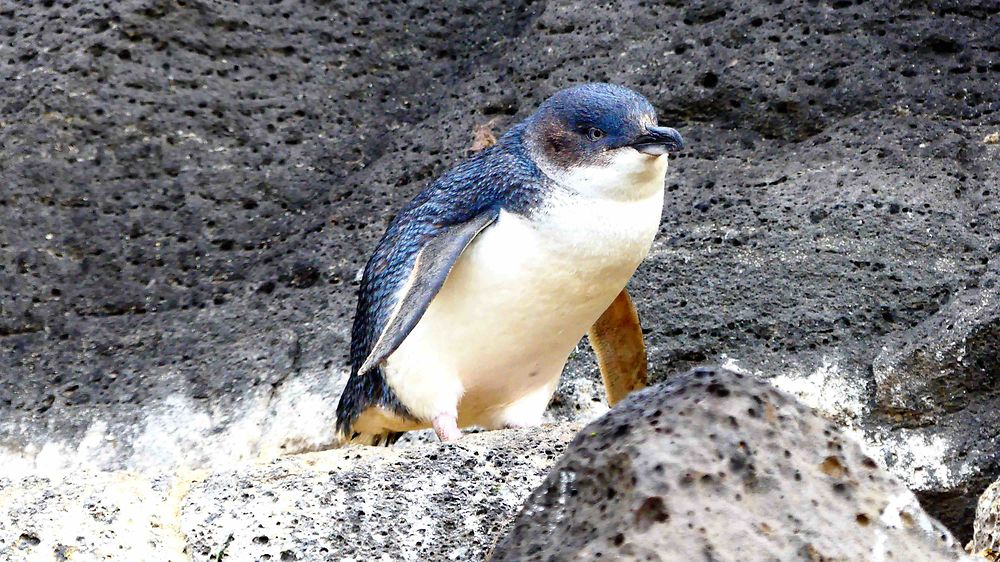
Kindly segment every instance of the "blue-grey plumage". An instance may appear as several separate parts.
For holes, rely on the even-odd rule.
[[[387,385],[381,366],[375,364],[369,373],[360,371],[389,320],[397,301],[396,296],[410,278],[417,255],[424,246],[443,230],[483,217],[495,218],[501,208],[526,214],[537,204],[544,188],[545,178],[526,154],[521,137],[521,127],[514,127],[494,145],[464,161],[431,184],[398,213],[379,242],[364,270],[352,332],[351,351],[351,374],[338,405],[338,429],[341,434],[351,436],[353,422],[362,411],[374,405],[381,406],[405,418],[413,417]]]
[[[449,276],[460,261],[464,271],[478,268],[489,249],[507,245],[506,234],[537,219],[545,235],[560,239],[570,221],[573,236],[600,247],[602,235],[614,241],[599,258],[580,259],[602,280],[612,278],[607,289],[617,294],[647,251],[652,235],[645,227],[641,235],[619,230],[589,232],[585,216],[592,207],[599,214],[606,199],[631,204],[632,192],[641,191],[644,221],[658,224],[667,151],[679,149],[683,142],[675,130],[656,126],[654,109],[643,96],[624,88],[606,84],[589,84],[557,92],[526,120],[510,129],[497,143],[456,166],[427,187],[394,218],[366,266],[360,289],[351,342],[351,373],[338,406],[338,432],[349,438],[360,432],[368,435],[367,442],[391,442],[400,431],[429,425],[437,412],[409,389],[401,399],[401,391],[420,384],[420,369],[414,370],[414,350],[407,337],[428,341],[428,330],[436,330],[438,344],[433,357],[441,361],[441,370],[468,369],[469,360],[453,361],[447,355],[467,350],[450,350],[440,324],[459,318],[477,324],[476,314],[504,315],[511,302],[531,301],[533,286],[509,287],[513,284],[533,285],[531,275],[519,277],[517,271],[502,271],[514,299],[484,302],[480,310],[475,302],[454,306],[466,291],[470,298],[480,298]],[[576,300],[596,300],[577,316],[561,349],[595,307],[607,306],[612,298],[599,291]],[[444,400],[445,417],[477,421],[476,415],[458,412]],[[511,260],[510,268],[532,267],[549,259],[540,254],[532,263]],[[376,409],[378,413],[361,431],[355,426],[360,416]],[[495,355],[481,366],[487,372],[503,371]],[[560,303],[545,302],[548,317],[561,317]],[[610,209],[627,220],[634,206]],[[547,373],[563,368],[557,358],[546,363]],[[491,344],[487,340],[456,340],[456,344]],[[483,410],[487,395],[470,398]],[[603,254],[625,253],[620,264]],[[575,239],[567,248],[571,253],[582,244]],[[457,335],[468,326],[452,326]],[[614,246],[619,237],[629,243]],[[439,302],[447,293],[450,304]],[[462,389],[452,401],[462,400]],[[562,215],[552,209],[570,209]],[[575,311],[576,301],[565,304]],[[428,374],[436,365],[425,365]],[[505,325],[508,332],[519,325]]]

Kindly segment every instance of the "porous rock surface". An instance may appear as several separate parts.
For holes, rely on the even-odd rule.
[[[579,433],[539,488],[527,499],[510,532],[495,549],[491,561],[619,560],[804,561],[929,561],[958,560],[964,555],[948,531],[924,512],[912,492],[865,454],[860,446],[831,423],[794,398],[754,378],[721,369],[702,368],[636,394]]]
[[[207,467],[326,447],[333,442],[333,409],[345,372],[357,273],[393,213],[430,180],[465,155],[486,128],[499,133],[560,87],[586,80],[605,80],[633,87],[650,97],[664,123],[681,129],[690,147],[671,163],[662,231],[630,287],[644,322],[656,381],[706,360],[766,376],[862,433],[879,462],[887,465],[965,540],[972,536],[972,500],[999,472],[1000,409],[989,407],[998,373],[944,359],[933,376],[881,376],[873,366],[913,364],[905,352],[945,337],[921,328],[963,317],[988,328],[998,319],[994,308],[970,316],[965,310],[1000,253],[1000,159],[996,36],[997,0],[760,2],[740,0],[593,3],[576,0],[320,3],[127,0],[107,3],[8,1],[0,10],[0,368],[0,461],[12,473],[83,467],[154,472],[175,467]],[[601,410],[601,391],[591,354],[583,351],[573,360],[551,410],[556,419],[588,419]],[[945,336],[985,357],[974,328]],[[944,382],[958,393],[918,400]]]
[[[974,537],[969,549],[975,553],[988,552],[996,559],[1000,559],[1000,479],[987,488],[979,500],[974,527]]]
[[[992,467],[1000,464],[1000,437],[994,433],[992,423],[1000,402],[1000,260],[993,260],[978,285],[959,292],[937,313],[909,330],[888,336],[873,364],[875,383],[874,414],[906,429],[932,424],[951,435],[952,446],[963,452],[962,460],[943,463],[935,470],[939,471],[954,467],[964,474],[950,485],[942,485],[922,492],[922,500],[934,505],[938,516],[949,521],[971,521],[975,516],[975,504],[969,501],[996,478],[992,470],[975,471],[973,467]]]
[[[148,476],[127,471],[67,473],[57,477],[0,478],[0,562],[96,561],[229,562],[274,561],[394,561],[481,560],[529,493],[535,488],[580,426],[564,423],[539,428],[468,435],[455,445],[429,444],[397,449],[356,447],[285,457],[261,466],[248,465],[229,469]]]
[[[187,562],[189,558],[184,555],[185,541],[178,528],[178,511],[183,494],[191,482],[191,476],[165,476],[145,477],[131,472],[83,471],[56,476],[32,476],[18,479],[0,475],[0,562],[135,561]]]

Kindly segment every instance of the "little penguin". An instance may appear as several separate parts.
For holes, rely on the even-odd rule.
[[[562,89],[543,102],[531,116],[510,128],[496,143],[455,166],[419,193],[390,223],[364,270],[352,332],[351,371],[337,408],[337,431],[343,441],[367,444],[392,444],[405,431],[432,427],[441,441],[458,439],[463,427],[478,426],[488,429],[526,427],[539,424],[570,354],[588,331],[612,405],[632,390],[646,385],[646,358],[637,313],[624,287],[650,249],[661,219],[668,154],[683,147],[682,137],[675,129],[659,126],[653,105],[639,93],[617,85],[593,83]]]

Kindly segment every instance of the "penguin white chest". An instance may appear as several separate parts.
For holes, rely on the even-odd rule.
[[[492,427],[538,423],[571,350],[619,293],[648,252],[659,225],[663,198],[663,172],[651,176],[648,185],[633,186],[634,198],[610,198],[576,190],[555,189],[543,205],[527,217],[502,211],[497,221],[478,236],[458,260],[445,283],[411,333],[385,363],[387,380],[401,402],[418,418],[428,420],[441,413],[456,415],[460,426],[477,425]]]

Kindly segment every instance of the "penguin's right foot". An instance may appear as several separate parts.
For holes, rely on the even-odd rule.
[[[457,426],[457,421],[455,415],[445,414],[439,414],[433,418],[432,422],[434,431],[440,441],[444,442],[453,441],[462,437],[462,433]]]

